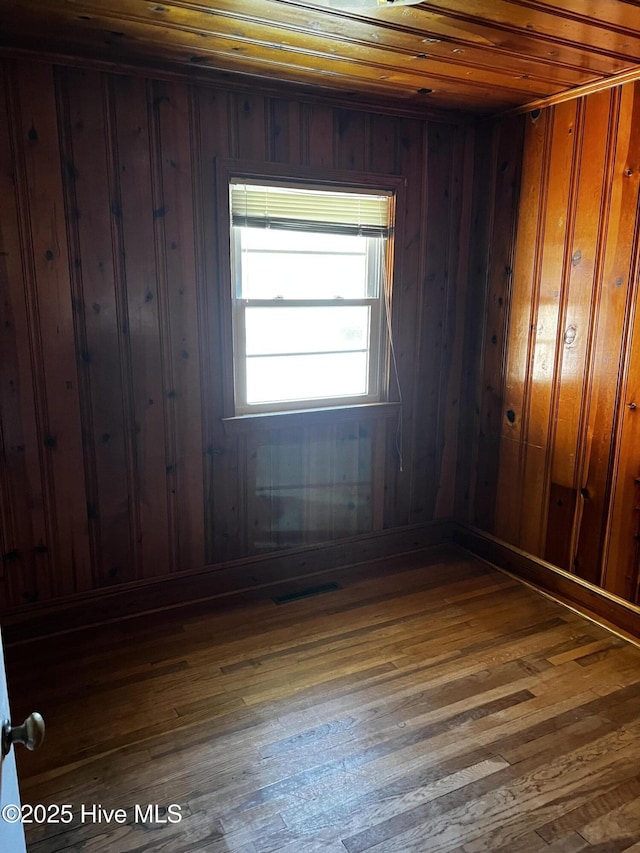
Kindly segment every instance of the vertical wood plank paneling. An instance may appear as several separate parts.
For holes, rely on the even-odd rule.
[[[446,307],[450,296],[450,244],[455,238],[450,229],[451,220],[455,221],[453,192],[454,168],[460,165],[460,159],[454,156],[456,133],[454,128],[447,126],[434,126],[428,135],[427,148],[427,173],[426,180],[428,189],[424,284],[421,290],[419,322],[420,328],[415,357],[414,411],[415,415],[413,462],[411,472],[411,522],[418,523],[434,515],[439,479],[441,456],[441,379],[448,371],[447,354],[443,351],[447,346],[446,337],[449,332]]]
[[[382,530],[384,525],[386,486],[387,478],[386,472],[390,463],[387,460],[386,455],[388,444],[388,437],[391,432],[395,432],[395,427],[387,423],[381,425],[367,426],[367,431],[372,437],[372,454],[371,458],[372,472],[371,519],[371,529],[376,530]],[[394,465],[398,463],[395,456],[392,461]],[[368,529],[364,525],[361,529],[364,533]]]
[[[607,179],[605,172],[609,135],[602,130],[610,127],[610,92],[602,92],[585,101],[584,122],[581,129],[579,160],[574,164],[577,171],[576,205],[572,244],[567,246],[569,258],[564,323],[559,335],[561,345],[557,381],[558,386],[555,437],[551,466],[551,480],[568,487],[574,487],[576,464],[576,450],[582,412],[582,387],[592,324],[592,289],[598,261],[598,235],[601,228],[601,205],[593,205],[593,199],[604,195],[602,189]]]
[[[639,596],[640,542],[640,460],[638,454],[640,443],[640,336],[640,313],[636,308],[632,331],[632,342],[629,363],[629,373],[621,403],[617,461],[610,524],[610,538],[602,580],[604,588],[613,593],[637,603]],[[636,260],[632,268],[636,277],[640,271],[640,235],[637,229],[634,244]],[[635,403],[637,408],[633,409],[628,406]]]
[[[212,466],[214,441],[213,406],[212,386],[209,380],[212,355],[211,348],[215,318],[208,282],[208,273],[212,275],[216,264],[215,238],[216,230],[210,206],[206,202],[215,191],[214,157],[210,156],[205,158],[203,152],[202,106],[198,87],[190,86],[188,92],[191,131],[189,141],[192,172],[192,206],[194,253],[194,277],[197,295],[198,351],[197,355],[200,373],[200,395],[202,426],[202,467],[203,559],[205,564],[213,562],[213,526],[209,518],[209,508],[213,502],[213,489]],[[214,240],[208,236],[213,232]]]
[[[84,297],[77,229],[72,225],[78,214],[75,192],[75,170],[70,142],[70,128],[68,88],[65,69],[54,68],[54,91],[58,126],[62,185],[65,211],[64,215],[68,245],[68,270],[71,300],[74,318],[74,341],[77,364],[77,387],[80,422],[82,426],[83,465],[89,546],[89,556],[93,574],[100,576],[101,572],[97,475],[95,461],[88,363],[91,356],[87,344],[84,304]],[[95,584],[90,581],[85,588],[90,588]]]
[[[368,140],[364,140],[368,147],[366,168],[374,172],[395,174],[399,173],[399,128],[397,120],[390,116],[374,114],[370,116],[368,124]]]
[[[524,480],[525,445],[523,439],[523,430],[527,422],[528,411],[524,401],[528,399],[531,376],[528,368],[531,362],[536,328],[537,297],[543,246],[541,235],[545,220],[548,185],[548,164],[551,135],[551,111],[547,110],[533,118],[529,116],[525,119],[523,162],[517,236],[509,314],[509,333],[505,367],[504,404],[500,419],[500,456],[498,474],[495,521],[495,534],[509,542],[519,541],[520,520],[526,487]]]
[[[32,367],[33,325],[29,320],[27,270],[30,266],[24,258],[26,235],[21,234],[17,182],[23,178],[18,163],[12,163],[14,153],[11,136],[12,77],[8,62],[0,65],[0,115],[6,115],[9,121],[0,121],[0,421],[1,428],[0,523],[2,535],[0,574],[0,606],[20,605],[35,597],[36,590],[46,590],[51,571],[44,492],[47,486],[42,477],[46,474],[41,458],[43,452],[37,430],[38,392]],[[37,581],[42,574],[44,583]]]
[[[265,448],[261,446],[260,441],[264,435],[250,436],[247,444],[246,461],[247,481],[254,485],[248,500],[246,527],[249,542],[247,550],[249,554],[254,554],[274,547],[273,536],[272,512],[275,505],[271,497],[269,486],[263,486],[263,483],[269,484],[273,482],[272,461],[272,447]]]
[[[639,597],[640,543],[640,467],[638,455],[640,439],[640,312],[638,303],[640,297],[640,84],[625,87],[630,118],[628,144],[621,145],[621,155],[618,162],[622,167],[622,174],[616,168],[616,178],[623,180],[619,192],[624,208],[620,222],[628,227],[626,245],[630,245],[630,258],[628,266],[628,279],[623,275],[623,283],[628,291],[626,318],[627,333],[619,377],[614,430],[614,449],[611,469],[611,505],[605,537],[603,568],[603,584],[606,589],[638,603]],[[620,242],[623,232],[615,234],[616,242]]]
[[[378,468],[377,461],[378,449],[384,447],[382,438],[385,432],[385,424],[360,422],[357,426],[358,432],[357,460],[356,473],[359,486],[356,505],[356,533],[362,533],[372,530],[381,529],[381,520],[376,515],[375,495],[383,493],[384,483],[384,459],[381,460],[382,464]]]
[[[332,501],[333,515],[332,537],[338,539],[358,533],[358,510],[361,500],[366,506],[367,498],[367,486],[371,480],[370,465],[368,473],[360,470],[361,457],[359,451],[360,443],[365,444],[365,437],[360,435],[360,424],[355,422],[347,424],[336,424],[333,438],[336,455],[334,469],[334,497]],[[364,473],[364,480],[359,479]]]
[[[335,137],[334,142],[335,155],[334,159],[335,165],[338,169],[364,171],[368,148],[369,134],[368,130],[369,120],[368,114],[344,109],[336,109],[334,116]]]
[[[176,456],[176,415],[178,391],[174,372],[175,368],[171,330],[172,325],[168,266],[170,254],[164,222],[166,215],[166,206],[164,195],[162,160],[162,144],[160,136],[159,104],[169,97],[164,94],[165,86],[149,79],[146,88],[150,175],[150,198],[153,221],[153,249],[155,256],[155,275],[158,330],[158,345],[163,393],[165,398],[163,423],[164,429],[165,492],[167,504],[167,513],[170,571],[180,568],[180,531],[178,519],[179,505]]]
[[[183,85],[155,84],[153,101],[158,133],[158,178],[162,204],[156,215],[156,226],[162,234],[165,280],[166,331],[168,336],[168,365],[174,394],[171,398],[173,444],[167,467],[168,483],[171,490],[175,490],[175,500],[177,568],[181,570],[200,567],[204,564],[204,533],[203,454],[198,323],[199,295],[196,288],[193,205],[192,200],[193,183],[190,138],[192,132],[188,93]]]
[[[471,410],[468,399],[462,394],[464,348],[465,344],[466,292],[469,275],[469,253],[472,202],[471,193],[466,190],[473,184],[473,136],[468,128],[456,130],[456,147],[453,152],[451,196],[452,200],[452,214],[449,220],[452,236],[449,242],[448,276],[449,280],[445,319],[442,331],[447,368],[441,375],[439,432],[438,439],[440,450],[439,474],[437,485],[437,498],[433,516],[439,518],[453,518],[455,514],[456,496],[456,479],[452,474],[456,469],[460,449],[459,438],[459,428],[461,420],[467,417]]]
[[[558,336],[558,328],[563,315],[566,279],[567,239],[571,239],[571,228],[573,209],[572,181],[575,150],[577,105],[574,101],[554,107],[546,218],[541,237],[543,244],[537,314],[535,318],[536,330],[532,356],[529,369],[533,378],[528,387],[524,480],[526,487],[522,508],[519,545],[531,553],[540,554],[545,540],[549,478],[547,462],[550,451],[549,437],[553,435],[554,425],[552,413],[555,407]]]
[[[331,107],[314,104],[305,106],[303,124],[304,142],[304,164],[315,167],[334,167],[334,112]]]
[[[331,460],[321,450],[322,439],[317,437],[317,430],[301,428],[285,428],[243,434],[240,441],[246,444],[246,475],[243,479],[246,495],[240,515],[247,520],[241,525],[246,534],[246,553],[255,554],[317,542],[321,538],[330,538],[330,502],[324,500],[323,484],[332,469]],[[319,471],[315,466],[316,459],[323,466]]]
[[[606,169],[611,130],[610,92],[603,92],[588,98],[584,104],[584,120],[580,129],[581,137],[576,144],[581,147],[575,165],[575,217],[572,242],[567,245],[566,271],[566,292],[564,296],[564,316],[558,332],[559,360],[556,383],[555,429],[550,462],[550,480],[554,498],[549,501],[544,558],[568,571],[574,566],[573,530],[576,502],[590,498],[586,490],[578,498],[579,455],[585,415],[585,377],[593,339],[595,312],[598,300],[594,298],[594,283],[597,279],[600,259],[599,237],[602,227],[603,206],[607,204],[608,192],[602,192],[609,182]],[[594,206],[593,200],[599,198],[600,202]]]
[[[0,390],[0,409],[4,459],[11,460],[1,482],[3,543],[22,560],[14,581],[0,582],[0,606],[170,573],[274,549],[319,542],[450,513],[456,460],[457,404],[466,276],[460,263],[461,223],[471,217],[469,189],[474,134],[456,127],[251,93],[241,94],[184,82],[20,63],[2,106],[2,233],[10,333],[2,341],[8,356]],[[402,432],[404,470],[399,472],[394,421],[353,420],[339,424],[226,433],[221,419],[232,411],[230,337],[221,286],[229,256],[228,236],[219,232],[216,209],[227,189],[215,186],[217,157],[405,176],[406,187],[401,211],[392,312],[404,408]]]
[[[325,538],[332,539],[335,520],[335,509],[332,497],[335,501],[336,458],[336,446],[334,440],[328,440],[327,427],[309,427],[304,430],[302,448],[303,463],[299,485],[298,495],[302,494],[302,485],[306,485],[306,499],[303,503],[303,526],[306,531],[305,538],[308,545]]]
[[[350,424],[336,424],[334,439],[336,451],[336,459],[334,477],[334,488],[337,493],[337,500],[333,502],[334,513],[333,538],[337,539],[357,533],[358,507],[360,500],[366,500],[366,483],[361,483],[359,479],[359,447],[360,443],[359,424],[355,422]]]
[[[44,444],[46,461],[49,471],[48,486],[52,523],[48,545],[54,553],[52,577],[37,579],[43,588],[39,595],[66,594],[93,587],[87,525],[87,506],[76,356],[74,318],[69,272],[69,259],[60,160],[58,128],[52,67],[24,62],[18,65],[17,81],[20,115],[17,144],[24,150],[25,186],[21,203],[28,218],[33,279],[31,318],[37,325],[37,352],[35,361],[41,398],[40,409],[40,439]]]
[[[636,538],[640,532],[637,449],[639,440],[634,408],[626,408],[640,394],[637,314],[640,229],[639,191],[640,187],[640,86],[636,83],[567,103],[527,119],[520,213],[516,235],[513,294],[510,306],[510,338],[504,370],[505,414],[498,440],[500,462],[494,521],[478,488],[472,505],[482,525],[502,538],[633,601],[638,596],[639,551]],[[489,217],[499,209],[503,199],[498,191],[486,204]],[[483,432],[478,441],[479,466],[483,466]],[[479,384],[484,390],[489,383],[486,364]],[[495,251],[494,236],[487,243]]]
[[[205,431],[204,494],[205,536],[205,562],[212,563],[231,560],[240,554],[239,501],[239,482],[237,474],[238,436],[226,436],[221,418],[225,415],[225,364],[221,288],[217,285],[222,254],[229,251],[229,244],[217,246],[216,196],[224,189],[215,187],[215,157],[227,158],[232,154],[229,127],[229,97],[227,93],[197,87],[192,91],[194,132],[194,214],[198,277],[201,299],[199,304],[202,411]]]
[[[519,119],[507,121],[494,136],[490,162],[485,166],[490,172],[496,202],[492,216],[490,229],[484,337],[482,345],[482,379],[479,400],[480,416],[474,518],[476,525],[493,530],[500,451],[499,437],[502,414],[504,370],[512,279],[513,255],[513,237],[517,219],[523,121]]]
[[[493,296],[493,282],[494,222],[502,200],[497,181],[498,148],[501,140],[501,129],[494,128],[489,136],[481,171],[488,176],[487,185],[482,187],[487,194],[485,257],[479,263],[483,265],[483,276],[482,333],[477,335],[477,345],[473,355],[479,361],[478,384],[475,389],[476,429],[476,443],[473,462],[472,485],[473,502],[470,507],[469,522],[483,529],[493,530],[495,516],[494,475],[499,459],[499,441],[497,437],[499,400],[495,385],[502,380],[497,374],[494,356],[498,339],[495,327],[503,324],[504,298],[500,296],[497,301]],[[473,302],[473,289],[469,297]]]
[[[492,170],[488,167],[492,160],[494,125],[489,122],[480,122],[473,129],[473,155],[470,237],[467,247],[468,255],[468,284],[466,290],[464,332],[463,365],[461,380],[461,397],[464,407],[464,415],[461,419],[459,430],[459,450],[456,469],[455,517],[469,523],[475,522],[478,451],[481,434],[482,347],[484,336],[489,250],[489,237],[494,207],[494,186],[491,182]]]
[[[263,161],[268,159],[268,152],[271,146],[269,141],[271,135],[269,111],[265,108],[266,98],[260,94],[252,95],[237,94],[231,99],[235,110],[230,117],[232,130],[235,134],[233,150],[235,156],[246,160]]]
[[[69,70],[60,79],[60,99],[66,112],[64,150],[66,181],[68,229],[73,248],[72,276],[76,279],[78,322],[79,369],[84,397],[83,429],[85,437],[88,477],[91,484],[89,521],[92,537],[94,570],[99,578],[125,579],[134,558],[134,529],[130,517],[126,432],[123,404],[123,375],[127,374],[121,358],[111,221],[111,203],[107,143],[109,131],[106,121],[108,105],[102,77],[98,72]]]
[[[613,484],[616,428],[621,397],[621,383],[626,355],[625,338],[631,315],[636,286],[633,276],[633,257],[634,235],[638,226],[638,152],[640,148],[640,88],[637,84],[617,90],[613,102],[616,125],[612,141],[612,173],[609,183],[609,205],[602,235],[604,259],[601,277],[597,284],[599,303],[589,387],[588,443],[583,456],[581,483],[590,498],[584,502],[576,550],[576,571],[586,577],[599,580],[606,565],[614,569],[624,561],[614,552],[607,561],[607,519]],[[618,546],[612,541],[615,552]]]
[[[128,350],[134,432],[135,469],[130,478],[135,485],[131,498],[136,502],[140,521],[140,565],[134,568],[143,578],[175,569],[175,530],[172,526],[167,495],[167,453],[165,432],[167,396],[176,392],[165,384],[161,334],[158,277],[155,252],[154,205],[152,185],[147,88],[143,79],[114,76],[112,91],[117,185],[115,189],[112,212],[118,232],[123,294],[121,323],[123,346]]]
[[[274,98],[269,100],[270,119],[269,123],[270,133],[268,158],[272,161],[296,165],[300,164],[302,155],[301,124],[301,104]]]

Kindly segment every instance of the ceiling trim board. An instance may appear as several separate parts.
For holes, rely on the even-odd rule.
[[[503,117],[529,113],[535,110],[539,110],[622,85],[640,80],[640,65],[607,78],[580,85],[571,89],[533,101],[523,105],[507,109],[496,114],[496,116]]]

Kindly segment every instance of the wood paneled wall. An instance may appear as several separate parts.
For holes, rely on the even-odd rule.
[[[0,414],[2,431],[0,608],[202,567],[262,551],[453,515],[466,272],[466,233],[470,216],[469,179],[473,164],[473,132],[464,127],[223,90],[171,80],[7,59],[0,64],[0,266],[1,310]],[[398,468],[396,422],[380,420],[248,434],[226,434],[222,425],[224,317],[220,313],[213,159],[219,156],[406,176],[407,190],[400,273],[394,284],[393,318],[403,403],[401,435],[403,466]]]
[[[512,185],[498,179],[490,190],[477,186],[477,195],[488,200],[483,220],[491,248],[487,282],[486,322],[477,383],[476,464],[464,511],[468,521],[518,547],[628,599],[637,601],[640,446],[637,422],[640,415],[640,323],[637,318],[639,237],[640,135],[640,83],[631,83],[494,125],[485,135],[485,144],[510,152],[504,163],[517,162],[524,132],[524,150],[519,198]],[[512,240],[499,223],[506,210],[514,225]]]

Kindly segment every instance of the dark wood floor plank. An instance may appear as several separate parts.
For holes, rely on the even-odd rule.
[[[578,832],[593,846],[613,841],[628,846],[637,841],[640,836],[640,796],[621,805],[581,827]]]
[[[617,759],[621,760],[640,731],[640,720],[634,726],[622,731],[615,731],[595,740],[585,740],[583,732],[564,732],[561,740],[557,738],[556,747],[540,751],[525,762],[497,773],[489,780],[480,780],[468,786],[463,797],[457,792],[425,806],[418,806],[391,819],[343,841],[349,853],[360,853],[365,850],[389,853],[415,848],[420,838],[429,837],[429,851],[449,851],[464,841],[466,846],[483,836],[491,835],[491,845],[481,849],[491,850],[523,834],[522,824],[539,804],[561,797],[571,802],[571,793],[582,781]],[[561,743],[576,747],[562,753]],[[630,765],[627,757],[625,771],[629,773]],[[571,768],[571,774],[567,777],[567,768]],[[514,813],[515,801],[519,809]]]
[[[544,840],[550,843],[567,835],[579,828],[606,816],[617,808],[640,797],[640,774],[636,774],[606,788],[594,782],[591,798],[587,799],[581,806],[565,812],[557,819],[538,827],[537,832]]]

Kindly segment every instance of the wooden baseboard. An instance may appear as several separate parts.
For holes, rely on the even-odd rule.
[[[208,566],[197,571],[179,573],[161,578],[122,585],[116,588],[101,589],[53,601],[26,605],[4,613],[0,617],[5,644],[10,645],[52,635],[206,600],[209,606],[229,606],[252,599],[265,598],[297,591],[309,586],[309,578],[341,572],[346,578],[354,568],[393,556],[415,553],[430,547],[451,541],[453,522],[437,521],[358,536],[325,544],[295,549]]]
[[[413,559],[422,559],[421,552],[434,546],[452,542],[480,558],[547,593],[557,600],[616,631],[640,641],[640,608],[476,528],[444,520],[363,535],[321,545],[295,549],[208,566],[198,570],[81,594],[54,601],[29,604],[0,615],[5,645],[13,645],[48,636],[200,602],[208,609],[237,606],[248,601],[273,597],[298,591],[328,580],[342,582],[393,570],[383,561],[391,557],[402,557],[397,566],[400,570]]]
[[[609,628],[619,632],[636,640],[640,639],[640,608],[635,605],[609,593],[582,579],[476,528],[459,524],[453,524],[453,541],[473,554],[523,580],[588,617],[594,619]]]

